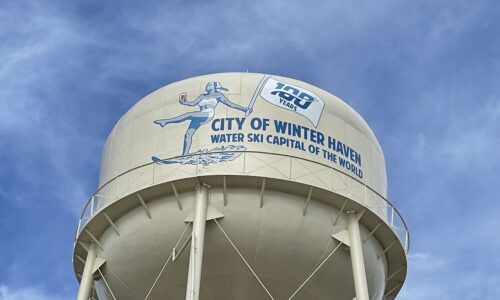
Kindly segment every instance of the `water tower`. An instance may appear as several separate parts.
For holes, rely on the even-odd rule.
[[[325,91],[304,82],[279,76],[247,73],[221,73],[191,78],[168,85],[143,98],[120,119],[107,139],[102,156],[99,188],[89,200],[79,222],[75,240],[73,266],[80,285],[78,300],[98,299],[139,300],[188,299],[246,300],[264,299],[345,300],[394,299],[406,278],[409,237],[405,223],[394,206],[388,201],[385,162],[380,145],[366,122],[347,104]]]

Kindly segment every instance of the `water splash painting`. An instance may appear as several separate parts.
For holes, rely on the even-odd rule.
[[[196,165],[200,164],[205,166],[226,161],[231,161],[235,159],[241,155],[242,151],[246,151],[246,147],[242,146],[229,145],[225,146],[216,147],[211,149],[207,149],[199,150],[195,152],[188,155],[169,159],[162,160],[157,157],[153,156],[152,159],[154,163],[161,164],[176,164],[174,163]]]

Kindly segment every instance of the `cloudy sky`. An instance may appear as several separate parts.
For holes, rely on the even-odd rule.
[[[77,286],[71,262],[75,226],[86,199],[96,189],[101,151],[106,137],[121,115],[143,96],[169,83],[192,76],[225,71],[245,71],[275,74],[301,79],[339,96],[361,113],[377,135],[384,150],[388,167],[389,198],[403,214],[411,230],[412,244],[408,277],[398,299],[411,300],[446,299],[500,299],[500,197],[497,189],[500,183],[500,1],[462,0],[298,1],[21,1],[0,1],[0,300],[54,300],[75,298]]]

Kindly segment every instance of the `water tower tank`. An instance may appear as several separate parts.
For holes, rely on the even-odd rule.
[[[406,276],[409,239],[407,228],[398,212],[388,200],[385,163],[380,145],[366,122],[342,100],[315,86],[293,79],[271,75],[247,73],[222,73],[191,78],[170,84],[143,98],[120,119],[107,139],[103,152],[98,189],[88,201],[79,222],[75,240],[73,266],[80,285],[78,299],[122,300],[199,299],[236,300],[271,299],[340,300],[394,299],[401,288]]]

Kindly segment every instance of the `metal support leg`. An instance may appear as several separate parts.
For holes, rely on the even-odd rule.
[[[87,256],[84,268],[77,297],[77,300],[87,300],[89,299],[93,281],[94,280],[92,270],[93,270],[96,258],[96,245],[92,242],[88,248]]]
[[[198,300],[199,297],[203,256],[205,229],[207,213],[208,201],[208,187],[200,184],[197,188],[194,209],[194,216],[190,258],[187,285],[186,300]]]
[[[350,243],[350,253],[352,265],[354,281],[356,296],[356,300],[369,300],[369,296],[364,261],[363,257],[362,244],[359,227],[358,219],[356,213],[352,212],[347,214],[348,226],[348,231]]]

